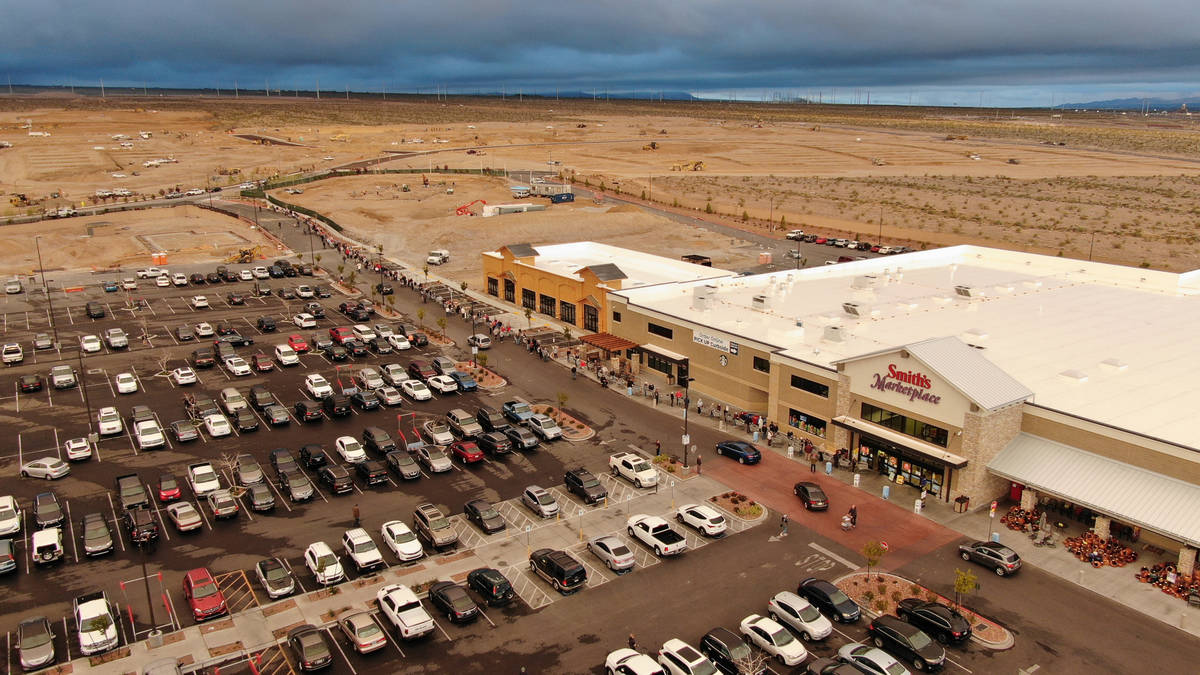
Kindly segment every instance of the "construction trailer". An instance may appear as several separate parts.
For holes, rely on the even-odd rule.
[[[573,187],[568,184],[559,183],[533,182],[530,186],[530,194],[534,196],[551,197],[558,195],[571,194],[573,199]]]
[[[519,204],[507,204],[487,205],[483,206],[482,217],[490,217],[500,215],[533,211],[541,211],[546,210],[547,206],[543,204],[527,203]]]

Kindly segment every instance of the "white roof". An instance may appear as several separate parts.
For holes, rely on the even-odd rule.
[[[984,357],[979,350],[969,346],[955,336],[929,339],[902,346],[905,350],[936,372],[939,376],[981,408],[991,410],[1030,399],[1034,393]],[[878,353],[887,353],[895,349],[887,349],[842,360],[842,362],[867,358]]]
[[[1200,509],[1200,486],[1022,432],[988,464],[988,468],[996,474],[1036,489],[1052,492],[1072,502],[1101,512],[1126,523],[1147,528],[1194,546],[1200,545],[1200,519],[1195,518]]]
[[[1038,405],[1200,449],[1200,426],[1192,423],[1194,401],[1200,400],[1200,359],[1195,358],[1196,335],[1200,335],[1200,271],[1178,274],[971,246],[960,246],[801,270],[677,283],[613,292],[630,304],[774,348],[779,360],[794,359],[831,369],[841,360],[936,338],[956,337],[1035,394]],[[693,301],[698,289],[710,294],[706,309]],[[959,379],[972,377],[964,367]]]
[[[570,243],[534,246],[538,254],[531,266],[562,276],[580,279],[576,272],[585,267],[610,263],[617,265],[627,278],[623,282],[624,289],[676,281],[688,281],[718,277],[732,277],[734,272],[595,242],[584,241]],[[493,251],[484,253],[498,258],[501,253]]]

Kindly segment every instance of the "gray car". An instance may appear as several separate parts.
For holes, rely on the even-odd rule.
[[[236,475],[238,484],[244,486],[256,485],[264,482],[264,476],[261,467],[255,458],[249,454],[239,454],[236,459]]]
[[[50,623],[47,618],[39,616],[21,621],[17,629],[17,645],[20,655],[20,660],[22,668],[27,671],[45,667],[55,662],[56,656],[53,640],[54,636]]]
[[[522,499],[526,506],[536,514],[543,518],[549,518],[557,516],[559,512],[559,505],[552,495],[546,490],[537,485],[527,487],[522,494]]]
[[[604,562],[607,567],[618,574],[622,574],[633,569],[636,563],[635,556],[628,546],[618,536],[606,535],[592,539],[588,543],[588,550],[599,559]]]
[[[84,516],[82,522],[82,534],[86,556],[95,556],[107,554],[114,550],[114,544],[110,529],[104,516],[98,513],[89,513]]]

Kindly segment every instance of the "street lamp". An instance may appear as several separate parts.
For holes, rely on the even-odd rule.
[[[690,406],[689,386],[691,381],[695,379],[689,376],[689,362],[686,358],[681,365],[681,379],[684,389],[684,423],[682,441],[684,453],[683,452],[684,460],[683,464],[684,468],[688,468],[690,436],[688,432],[688,410]]]
[[[40,242],[41,234],[35,237],[35,246],[37,250],[39,272],[41,277],[41,282],[43,287],[43,291],[49,304],[50,316],[50,322],[54,336],[54,341],[56,352],[60,349],[57,330],[57,325],[54,316],[52,297],[46,284],[44,273],[44,267],[40,250]]]

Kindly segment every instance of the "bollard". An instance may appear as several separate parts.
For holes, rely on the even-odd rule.
[[[921,500],[918,498],[914,500],[913,512],[916,514],[920,514],[922,511]]]
[[[787,449],[787,456],[790,458],[794,457],[795,451],[795,450],[794,446],[790,445],[789,445]]]
[[[759,430],[758,432],[757,430],[753,432],[752,437],[752,442],[753,442],[757,443],[759,439]]]
[[[853,477],[852,483],[855,488],[860,487],[861,478],[861,474],[855,473]]]
[[[888,500],[890,495],[890,485],[884,485],[882,489],[882,499]]]
[[[825,472],[827,476],[831,476],[833,467],[833,463],[830,461],[825,462]]]

